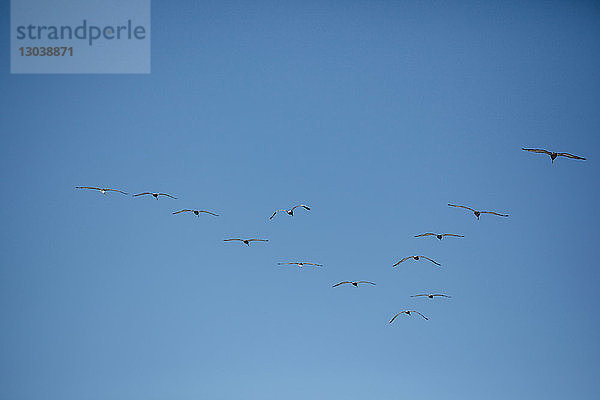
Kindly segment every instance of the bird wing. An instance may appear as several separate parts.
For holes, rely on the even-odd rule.
[[[557,153],[557,156],[562,156],[570,158],[582,160],[586,160],[586,158],[570,154],[571,153]]]
[[[344,284],[350,284],[353,282],[347,281],[343,281],[341,282],[336,284],[331,287],[336,287],[341,285]]]
[[[174,199],[178,199],[177,198],[169,194],[165,193],[158,193],[159,196],[166,196]]]
[[[428,318],[421,313],[417,311],[412,310],[410,311],[418,314],[421,316],[426,320],[428,320]]]
[[[469,207],[460,205],[456,205],[454,204],[448,203],[448,206],[456,207],[461,208],[467,209],[474,212],[477,211]]]
[[[284,209],[280,209],[276,211],[271,215],[272,216],[268,219],[272,219],[278,212],[283,211],[287,212],[288,211]]]
[[[415,237],[432,236],[430,235],[436,236],[436,234],[435,233],[431,233],[427,232],[429,233],[418,234],[420,235],[415,235]]]
[[[486,213],[495,215],[504,217],[508,217],[510,215],[497,213],[496,212],[486,211],[482,211],[479,213]]]
[[[101,188],[95,187],[77,187],[75,188],[82,189],[89,189],[98,190],[102,190]]]
[[[433,296],[444,297],[451,298],[451,296],[443,294],[433,294]]]
[[[297,205],[291,208],[293,209],[290,210],[294,210],[295,208],[302,207],[306,209],[306,210],[310,210],[310,207],[306,205],[302,204],[298,204],[300,205]]]
[[[136,197],[144,195],[152,195],[152,193],[148,192],[142,192],[144,193],[134,194],[133,197]]]
[[[202,213],[206,213],[214,216],[219,216],[219,215],[208,211],[202,210],[197,210]]]
[[[392,266],[396,266],[405,261],[413,257],[411,256],[407,256],[409,257],[406,257],[402,259]]]
[[[307,265],[311,265],[321,267],[324,265],[313,263],[308,263],[306,262],[302,264]]]
[[[121,193],[126,195],[129,194],[120,190],[108,188],[107,189],[103,189],[107,191],[112,191]]]
[[[398,317],[396,316],[398,316],[403,313],[404,313],[403,311],[398,313],[388,322],[391,323]]]
[[[278,265],[298,265],[298,263],[292,262],[284,262],[286,263],[279,262]]]
[[[359,281],[356,283],[362,283],[367,284],[376,285],[375,283],[368,281]]]
[[[541,153],[551,155],[552,153],[544,149],[536,149],[522,148],[522,150],[537,153]]]
[[[419,256],[422,257],[430,261],[439,266],[441,266],[441,264],[437,262],[432,259],[425,256]]]
[[[232,238],[230,239],[226,239],[223,241],[243,241],[243,239],[236,238]]]
[[[250,242],[255,241],[259,241],[268,242],[268,240],[264,239],[256,239],[252,238],[254,239],[249,239],[246,241]]]
[[[428,296],[428,294],[420,294],[416,295],[412,295],[409,297],[415,297]]]
[[[188,209],[184,209],[176,212],[173,212],[173,214],[177,214],[185,212],[192,212],[195,210]]]
[[[444,236],[449,236],[460,237],[464,237],[464,235],[453,234],[445,233],[441,235]]]

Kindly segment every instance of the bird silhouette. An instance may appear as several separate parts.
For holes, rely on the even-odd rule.
[[[268,242],[268,240],[264,239],[259,239],[253,238],[249,239],[233,238],[229,238],[231,239],[226,239],[223,241],[238,241],[242,242],[248,246],[249,246],[251,242],[259,241],[264,242]]]
[[[375,285],[375,283],[367,281],[343,281],[341,282],[336,284],[331,287],[336,287],[345,284],[351,284],[355,287],[358,287],[359,284],[368,284]]]
[[[417,237],[434,236],[441,240],[446,236],[457,237],[464,237],[464,235],[453,234],[445,233],[441,234],[431,233],[425,233],[414,236]]]
[[[151,195],[156,199],[158,200],[159,196],[163,196],[168,197],[175,199],[177,199],[177,198],[171,195],[166,193],[152,192],[145,192],[141,193],[133,195],[133,197],[136,197],[144,195]]]
[[[559,152],[551,152],[544,149],[538,149],[522,148],[522,150],[535,153],[546,154],[550,156],[552,164],[553,162],[556,158],[561,156],[564,157],[580,160],[586,160],[586,158],[574,155],[569,153]]]
[[[466,209],[472,211],[478,220],[481,214],[491,214],[503,217],[507,217],[510,215],[505,214],[501,214],[496,212],[488,211],[479,211],[466,206],[452,204],[448,202],[448,206]]]
[[[306,262],[279,262],[278,265],[296,265],[301,268],[302,267],[306,265],[316,266],[319,267],[323,267],[323,265],[319,264],[312,263]]]
[[[110,192],[110,191],[122,193],[122,194],[127,195],[128,193],[115,189],[108,188],[90,187],[79,187],[78,185],[77,189],[88,189],[100,191],[102,194],[106,195],[106,192]]]
[[[428,318],[421,313],[417,311],[413,310],[405,310],[396,314],[389,322],[390,323],[392,323],[399,315],[404,314],[411,316],[411,313],[415,313],[419,315],[426,320],[428,320]]]
[[[419,260],[421,258],[427,259],[436,265],[441,266],[441,264],[437,262],[432,259],[425,256],[419,255],[415,255],[413,256],[409,256],[402,259],[393,265],[394,267],[405,261],[409,259]]]
[[[294,210],[299,207],[302,207],[307,210],[310,210],[310,207],[306,205],[302,204],[298,204],[300,205],[297,205],[288,210],[284,209],[280,209],[275,211],[271,216],[269,219],[273,219],[274,216],[279,212],[286,212],[288,215],[293,216],[294,214]]]
[[[444,294],[416,294],[418,295],[413,295],[410,297],[429,297],[427,298],[432,299],[435,297],[443,297],[450,298],[452,297]]]
[[[202,210],[186,209],[181,210],[176,212],[171,213],[173,214],[177,214],[187,212],[191,212],[195,214],[198,218],[200,213],[206,213],[215,216],[219,216],[219,215],[208,211]]]

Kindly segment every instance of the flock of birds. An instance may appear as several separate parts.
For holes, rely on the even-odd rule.
[[[550,155],[552,164],[557,157],[563,157],[580,160],[586,160],[585,158],[568,153],[560,152],[553,152],[543,149],[522,148],[523,151]],[[465,209],[471,211],[479,221],[481,214],[488,214],[506,218],[510,215],[500,213],[493,211],[485,211],[477,210],[467,206],[448,203],[448,206],[452,207]],[[438,262],[424,255],[411,255],[401,259],[392,266],[395,267],[402,263],[411,259],[417,261],[421,259],[427,260],[437,266],[442,266]],[[294,210],[300,207],[310,212],[311,208],[305,204],[298,204],[289,209],[277,209],[269,218],[271,221],[279,212],[284,212],[290,216],[294,216]],[[117,189],[88,186],[77,186],[76,189],[96,190],[105,195],[109,192],[116,192],[125,195],[129,193]],[[438,233],[429,232],[416,235],[414,237],[424,237],[433,236],[440,240],[446,237],[452,237],[463,238],[464,235],[449,233]],[[254,242],[268,242],[268,239],[254,238],[226,238],[224,242],[240,242],[248,246]],[[133,197],[148,196],[153,196],[157,201],[161,196],[176,199],[178,198],[167,193],[157,192],[141,192],[143,193],[133,194]],[[412,316],[414,313],[426,320],[430,319],[420,312],[415,310],[402,310],[394,315],[388,323],[392,323],[398,316],[403,315]],[[362,281],[342,281],[333,285],[333,288],[345,285],[350,285],[357,287],[360,285],[377,285],[373,282],[361,280]],[[216,216],[220,215],[207,210],[185,209],[173,212],[172,214],[192,213],[199,217],[201,213]],[[321,264],[307,262],[281,262],[277,265],[294,265],[300,268],[305,266],[320,267],[324,266]],[[410,297],[426,297],[433,300],[435,297],[452,298],[449,295],[442,293],[420,293]]]

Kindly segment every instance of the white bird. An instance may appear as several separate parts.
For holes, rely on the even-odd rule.
[[[496,212],[488,211],[478,211],[466,206],[458,205],[448,203],[448,207],[449,206],[466,209],[472,211],[477,218],[478,221],[481,214],[491,214],[504,217],[508,217],[510,215],[505,214],[501,214]]]
[[[208,211],[202,210],[184,209],[176,212],[171,213],[173,214],[177,214],[187,212],[192,212],[197,216],[199,217],[199,214],[202,213],[206,213],[214,216],[218,216],[219,215]]]
[[[174,199],[178,199],[177,198],[171,195],[166,193],[154,192],[145,192],[141,193],[133,195],[133,197],[136,197],[144,195],[151,195],[156,199],[158,200],[159,196],[164,196],[169,197]]]
[[[442,297],[451,298],[451,296],[443,294],[416,294],[418,295],[413,295],[410,297],[429,297],[427,298],[432,299],[435,297]]]
[[[367,281],[343,281],[341,282],[336,284],[331,287],[336,287],[345,284],[351,284],[355,287],[359,287],[357,286],[362,283],[364,284],[368,284],[375,285],[375,283]]]
[[[422,258],[426,259],[439,266],[441,266],[441,264],[437,262],[432,259],[425,256],[420,255],[416,255],[412,256],[409,256],[402,259],[393,265],[394,267],[405,261],[409,259],[420,260],[418,259]]]
[[[459,237],[464,237],[464,235],[453,234],[445,233],[441,234],[431,233],[424,233],[422,234],[416,235],[415,237],[434,236],[441,240],[446,236]]]
[[[119,190],[108,188],[90,187],[75,187],[78,189],[86,189],[97,190],[101,192],[102,194],[106,195],[106,192],[112,191],[121,193],[127,195],[128,193]]]
[[[310,207],[306,205],[302,204],[298,204],[300,205],[297,205],[288,210],[284,209],[280,209],[275,211],[271,216],[269,219],[272,219],[277,213],[282,211],[287,213],[288,215],[293,216],[294,214],[294,210],[299,207],[302,207],[307,210],[310,210]]]
[[[284,262],[286,263],[279,262],[278,265],[296,265],[301,268],[306,265],[310,265],[319,267],[323,267],[323,265],[319,264],[304,262]]]
[[[411,313],[415,313],[418,314],[426,320],[428,320],[428,318],[421,313],[417,311],[411,310],[406,310],[398,313],[388,322],[391,323],[401,314],[406,314],[410,316],[411,316]]]
[[[552,164],[553,162],[557,157],[561,156],[574,159],[582,160],[586,160],[586,158],[574,155],[569,153],[559,152],[551,152],[544,149],[538,149],[522,148],[522,150],[537,153],[545,154],[550,155]]]
[[[233,238],[229,239],[225,239],[224,241],[238,241],[242,242],[248,246],[249,246],[251,242],[259,241],[264,242],[268,242],[268,240],[264,239],[258,239],[254,238],[248,239]]]

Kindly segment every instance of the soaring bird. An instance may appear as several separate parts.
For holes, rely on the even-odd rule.
[[[442,297],[451,298],[451,296],[443,294],[416,294],[418,295],[413,295],[410,297],[429,297],[427,298],[432,299],[435,297]]]
[[[128,193],[119,190],[108,188],[90,187],[75,187],[78,189],[86,189],[97,190],[101,192],[102,194],[106,195],[106,192],[112,191],[121,193],[127,195]]]
[[[310,210],[310,207],[306,205],[302,204],[298,204],[300,205],[297,205],[288,210],[284,209],[280,209],[275,211],[271,216],[269,219],[272,219],[277,213],[282,211],[287,213],[288,215],[293,216],[294,214],[294,210],[299,207],[302,207],[307,210]]]
[[[264,242],[268,242],[268,240],[264,239],[258,239],[254,238],[248,239],[233,238],[229,239],[225,239],[224,241],[238,241],[242,242],[248,246],[249,246],[251,242],[259,241]]]
[[[508,215],[506,214],[502,214],[490,211],[478,211],[466,206],[458,205],[448,203],[448,206],[463,208],[472,211],[477,218],[478,221],[481,214],[491,214],[504,217],[508,217]]]
[[[422,234],[416,235],[415,237],[434,236],[441,240],[446,236],[459,237],[464,237],[464,235],[453,234],[445,233],[441,234],[431,233],[424,233]]]
[[[428,320],[428,318],[421,313],[417,311],[411,310],[406,310],[398,313],[391,319],[389,323],[391,323],[401,314],[406,314],[410,316],[411,316],[411,313],[415,313],[419,315],[426,320]]]
[[[199,214],[202,213],[206,213],[214,216],[218,216],[219,215],[208,211],[202,210],[184,209],[176,212],[171,213],[173,214],[177,214],[187,212],[192,212],[197,216],[199,217]]]
[[[409,259],[420,260],[418,259],[422,258],[426,259],[439,266],[441,266],[441,264],[437,262],[432,259],[425,256],[413,255],[415,256],[409,256],[402,259],[393,265],[394,267],[405,261]]]
[[[550,156],[552,164],[553,162],[557,157],[561,156],[574,159],[582,160],[586,160],[586,158],[574,155],[569,153],[557,152],[551,152],[544,149],[536,149],[522,148],[522,150],[537,153],[546,154]]]
[[[279,262],[278,265],[296,265],[301,268],[302,267],[306,265],[310,265],[319,267],[323,267],[323,265],[319,264],[304,262],[284,262],[286,263]]]
[[[133,195],[133,197],[136,197],[144,195],[151,195],[156,199],[158,200],[159,196],[164,196],[169,197],[174,199],[178,199],[177,198],[171,195],[166,193],[148,192],[145,192],[141,193]]]
[[[349,281],[343,281],[341,282],[336,284],[331,287],[336,287],[345,284],[351,284],[355,287],[359,287],[357,286],[362,283],[364,284],[368,284],[375,285],[375,283],[367,281],[353,281],[355,282]]]

